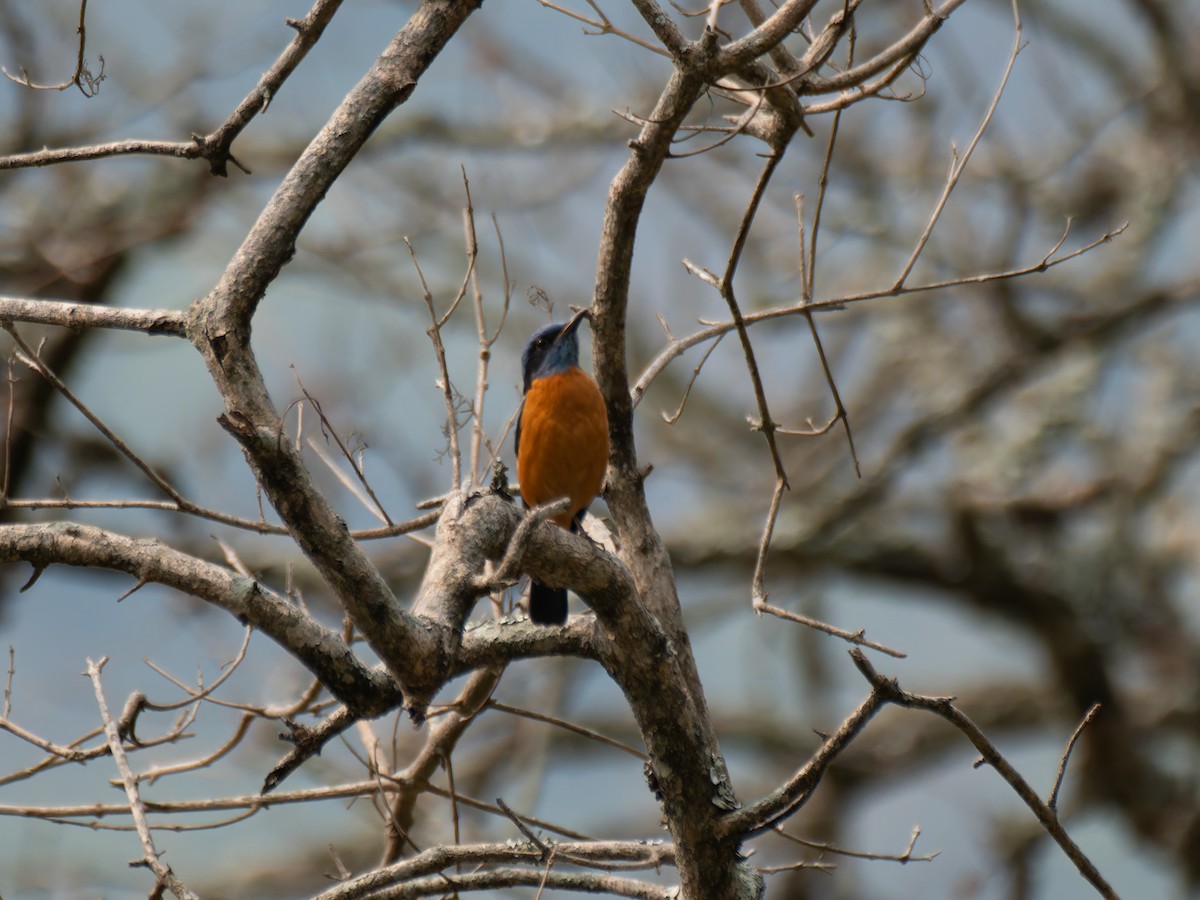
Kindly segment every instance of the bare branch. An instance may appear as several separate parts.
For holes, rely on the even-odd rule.
[[[377,714],[399,703],[399,691],[386,675],[368,668],[355,658],[337,634],[325,628],[307,614],[254,581],[168,547],[157,540],[136,540],[94,527],[68,523],[0,524],[0,562],[26,560],[44,564],[100,567],[125,572],[147,582],[166,585],[205,600],[260,629],[309,668],[337,696],[366,715]]]
[[[877,642],[866,639],[864,631],[852,632],[846,631],[812,618],[767,604],[764,600],[755,603],[754,610],[759,613],[767,613],[782,619],[795,622],[842,639],[854,644],[867,647],[897,658],[907,658],[907,654]]]
[[[454,866],[477,867],[502,863],[523,864],[529,868],[493,868],[471,875],[454,875],[453,880],[456,890],[489,890],[522,885],[536,887],[540,884],[557,889],[607,893],[620,896],[666,900],[676,895],[669,889],[609,875],[552,873],[546,877],[537,868],[543,858],[543,849],[531,842],[510,842],[500,844],[472,844],[431,848],[386,868],[378,869],[317,895],[319,900],[352,900],[369,896],[389,886],[403,886],[408,897],[446,893],[447,880],[435,874]],[[658,843],[589,841],[585,842],[555,842],[552,846],[554,853],[569,857],[573,864],[607,869],[627,866],[642,869],[656,869],[673,861],[670,849]]]
[[[475,671],[463,687],[449,712],[443,716],[430,728],[423,747],[414,760],[397,777],[402,787],[393,800],[387,823],[387,839],[381,864],[386,865],[395,862],[402,855],[415,815],[415,805],[422,787],[430,780],[437,769],[453,752],[458,742],[474,719],[485,708],[503,673],[503,667]]]
[[[75,85],[85,97],[94,97],[99,91],[100,84],[105,78],[103,56],[99,56],[100,71],[94,74],[87,66],[85,57],[86,39],[86,12],[88,0],[80,0],[79,20],[76,31],[79,37],[75,70],[70,78],[62,83],[45,85],[33,83],[28,74],[23,67],[19,78],[10,73],[6,68],[0,67],[0,72],[13,81],[35,91],[63,91]]]
[[[982,756],[984,761],[1000,775],[1034,814],[1045,830],[1055,841],[1088,882],[1106,899],[1117,900],[1118,896],[1091,861],[1065,831],[1053,808],[1041,801],[1034,790],[972,721],[953,705],[952,699],[917,695],[901,690],[896,681],[879,675],[861,651],[855,650],[850,652],[855,664],[883,701],[908,708],[924,710],[935,714],[949,722],[962,732]]]
[[[559,718],[512,706],[489,698],[487,704],[488,708],[524,718],[549,724],[598,743],[613,747],[644,762],[647,758],[645,753],[629,745],[595,731]]]
[[[894,289],[902,287],[925,247],[953,191],[990,123],[1002,97],[1022,46],[1022,26],[1018,0],[1012,0],[1012,10],[1014,21],[1014,36],[1012,49],[999,83],[984,117],[960,160],[956,153],[945,184],[926,226],[907,261],[893,285]],[[1062,243],[1061,240],[1045,259],[1052,255]]]
[[[208,135],[193,134],[190,141],[179,142],[132,139],[74,148],[49,149],[0,157],[0,170],[42,166],[127,155],[163,155],[186,159],[206,158],[212,174],[225,177],[230,162],[248,174],[248,170],[233,157],[231,150],[233,142],[256,116],[264,112],[283,84],[317,42],[343,0],[318,0],[303,19],[286,21],[297,32],[292,41],[224,123]],[[103,66],[98,77],[87,72],[83,62],[83,15],[81,9],[79,59],[75,76],[71,81],[50,88],[60,90],[77,83],[85,93],[95,93],[103,76]],[[26,77],[15,80],[35,88]]]
[[[893,297],[939,292],[952,288],[1011,280],[1050,270],[1084,255],[1124,233],[1129,225],[1125,223],[1073,251],[1053,259],[1044,256],[1036,263],[1012,269],[959,277],[916,285],[884,288],[837,296],[744,314],[743,319],[748,326],[809,311],[840,310],[851,304]],[[632,403],[639,401],[654,379],[674,360],[693,347],[735,330],[734,321],[717,323],[703,323],[705,327],[689,336],[675,339],[652,360],[630,392]]]
[[[753,60],[769,52],[793,32],[816,5],[817,0],[785,0],[772,14],[748,35],[721,48],[715,63],[721,72],[730,72],[741,68]]]
[[[898,65],[902,68],[908,64],[947,18],[966,1],[964,0],[948,0],[936,9],[927,3],[925,16],[904,36],[870,59],[854,67],[829,78],[823,78],[814,74],[803,80],[800,86],[801,93],[828,93],[857,87],[871,77],[885,70],[893,69]]]
[[[87,674],[92,682],[105,733],[114,762],[121,776],[129,807],[144,853],[143,864],[154,872],[160,887],[164,887],[181,900],[198,900],[197,895],[188,890],[173,872],[170,866],[161,861],[160,854],[155,848],[137,782],[129,766],[116,722],[110,716],[101,684],[100,672],[108,658],[97,663],[87,659]]]
[[[11,323],[0,320],[0,327],[7,331],[22,352],[21,361],[52,385],[66,399],[112,444],[115,449],[143,473],[152,483],[166,494],[179,506],[187,505],[187,501],[161,476],[143,460],[85,404],[63,382],[46,364],[35,350],[24,341]]]
[[[441,336],[441,328],[450,318],[463,296],[468,282],[464,278],[463,287],[444,315],[439,318],[434,305],[434,301],[410,241],[405,237],[404,242],[408,250],[422,287],[422,295],[429,312],[432,324],[426,332],[432,342],[440,373],[438,386],[442,391],[446,407],[446,422],[444,429],[449,445],[449,454],[452,466],[452,490],[457,490],[461,485],[461,456],[458,437],[459,424],[457,404],[455,400],[455,390],[449,374],[444,345]],[[469,263],[468,280],[475,261],[473,256]]]
[[[825,738],[821,746],[801,769],[775,791],[758,801],[731,812],[721,821],[720,826],[725,836],[748,836],[773,827],[799,809],[811,795],[832,763],[846,748],[886,703],[885,696],[878,690],[873,690],[850,716],[846,718],[834,733]]]
[[[0,300],[0,321],[53,325],[71,328],[105,328],[143,332],[147,334],[186,337],[186,315],[178,311],[165,309],[145,310],[122,308],[88,303],[17,298],[2,296]]]
[[[1069,739],[1060,761],[1053,786],[1046,804],[1049,809],[1057,815],[1058,798],[1070,758],[1076,744],[1086,728],[1100,711],[1101,705],[1097,702],[1087,712]]]

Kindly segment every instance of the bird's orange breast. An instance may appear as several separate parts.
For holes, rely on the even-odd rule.
[[[521,414],[521,427],[517,469],[521,492],[526,504],[532,507],[566,497],[571,501],[570,509],[553,520],[567,529],[576,515],[590,504],[602,487],[608,456],[608,423],[604,401],[594,380],[579,368],[573,369],[535,379],[527,390]]]

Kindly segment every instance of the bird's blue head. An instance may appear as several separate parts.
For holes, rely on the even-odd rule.
[[[577,315],[565,324],[553,323],[542,327],[531,336],[525,347],[522,355],[523,377],[523,390],[527,391],[535,379],[563,372],[578,365],[579,351],[577,327],[583,316]]]

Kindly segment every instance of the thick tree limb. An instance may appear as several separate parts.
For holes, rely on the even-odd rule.
[[[426,0],[348,95],[288,173],[212,291],[191,307],[188,335],[201,352],[227,408],[220,421],[240,443],[250,465],[276,511],[364,636],[402,685],[423,693],[440,682],[442,671],[433,663],[443,661],[456,637],[444,628],[432,627],[403,611],[379,572],[350,535],[343,521],[318,489],[294,446],[282,439],[283,423],[271,400],[250,345],[251,319],[269,284],[292,257],[300,230],[326,193],[381,122],[413,93],[418,79],[479,3]]]
[[[321,625],[302,610],[253,580],[173,549],[155,539],[135,539],[102,529],[68,522],[41,524],[0,524],[0,562],[26,561],[41,569],[55,564],[104,568],[129,574],[140,582],[164,585],[205,600],[265,633],[307,667],[340,700],[364,716],[375,716],[399,703],[399,690],[386,674],[361,663],[337,633]]]

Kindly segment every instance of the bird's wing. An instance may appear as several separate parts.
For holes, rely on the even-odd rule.
[[[518,408],[515,428],[514,441],[514,457],[519,458],[520,449],[521,421],[524,405],[524,397],[522,397],[521,405]]]

